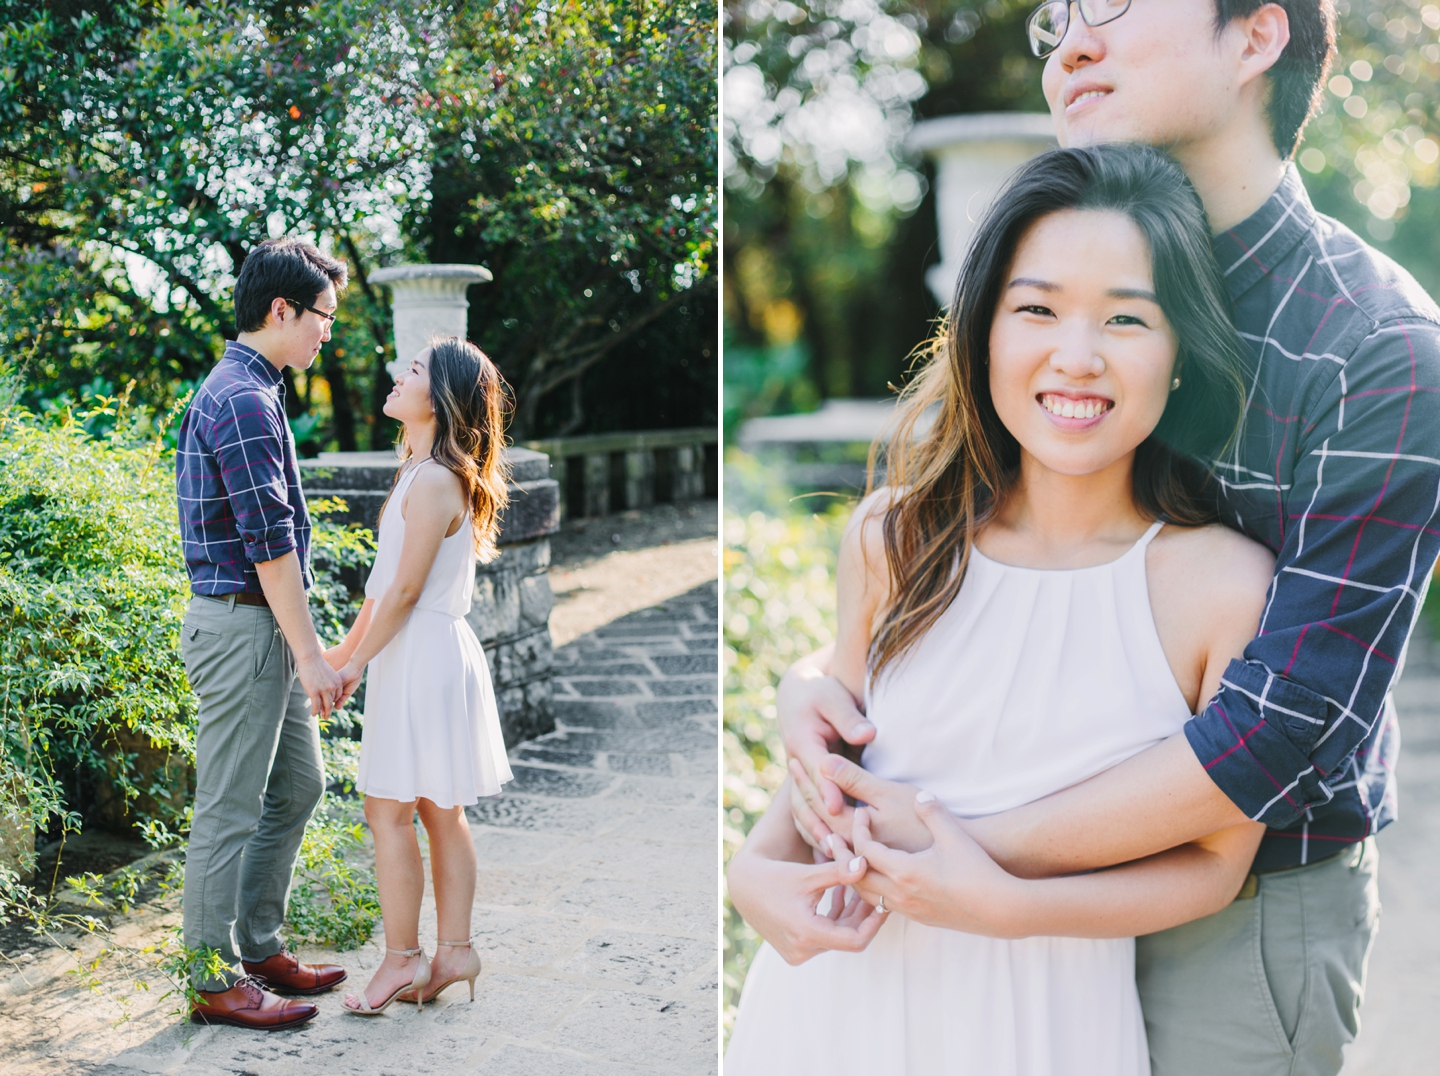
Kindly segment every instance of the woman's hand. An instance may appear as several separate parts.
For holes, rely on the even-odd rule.
[[[323,651],[323,657],[333,670],[339,671],[349,660],[349,652],[343,643]]]
[[[932,844],[931,832],[917,814],[914,805],[919,789],[907,784],[881,779],[841,756],[831,755],[819,764],[822,774],[855,800],[868,806],[872,838],[883,845],[909,852],[923,851]],[[855,808],[843,806],[838,814],[832,812],[822,790],[813,783],[804,767],[792,759],[788,767],[794,783],[790,804],[797,829],[812,847],[821,848],[824,837],[830,833],[838,834],[853,844],[852,823]]]
[[[345,705],[353,695],[359,684],[363,674],[363,670],[347,660],[337,670],[342,682],[341,693],[335,705],[337,709]]]
[[[863,951],[881,925],[884,917],[853,896],[847,901],[844,887],[852,885],[865,874],[866,865],[839,837],[827,836],[825,852],[834,862],[809,863],[814,854],[795,833],[788,809],[789,789],[782,785],[770,807],[754,824],[743,846],[732,856],[727,873],[729,898],[739,914],[791,964],[799,964],[825,950]],[[828,889],[836,889],[828,916],[816,913],[822,898]]]
[[[876,840],[871,831],[871,811],[867,808],[856,808],[853,826],[855,851],[868,865],[867,874],[854,885],[866,902],[903,915],[927,925],[995,937],[1024,937],[1026,884],[1002,870],[968,834],[944,806],[927,791],[915,796],[912,809],[931,836],[931,846],[916,854],[894,849]]]
[[[769,858],[742,848],[732,859],[727,874],[728,892],[733,905],[751,927],[774,948],[787,963],[796,966],[827,950],[857,952],[866,948],[884,921],[884,913],[878,912],[845,887],[854,885],[864,874],[867,865],[836,836],[829,839],[839,857],[834,861],[808,865]],[[819,912],[818,907],[827,891],[833,891],[828,915]]]

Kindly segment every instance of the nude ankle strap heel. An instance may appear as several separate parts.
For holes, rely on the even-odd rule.
[[[437,940],[437,946],[444,946],[470,949],[470,954],[465,966],[459,974],[439,986],[431,997],[436,996],[439,992],[452,983],[462,980],[467,981],[470,989],[470,1000],[474,1002],[475,982],[481,971],[481,960],[473,945],[473,939],[459,942]]]
[[[420,960],[411,982],[408,986],[401,985],[387,997],[380,1005],[371,1007],[363,991],[358,996],[358,1007],[344,1005],[345,1010],[355,1015],[368,1016],[379,1015],[405,991],[413,991],[417,1002],[417,1011],[423,1010],[423,991],[429,983],[431,971],[429,963],[425,958],[423,948],[405,949],[395,949],[387,947],[386,953],[408,957],[419,956]]]

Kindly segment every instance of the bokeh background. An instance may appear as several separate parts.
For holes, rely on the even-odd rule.
[[[813,0],[808,4],[753,0],[723,7],[724,400],[725,472],[725,845],[728,858],[784,778],[783,755],[774,726],[774,683],[788,662],[832,637],[834,551],[853,490],[796,479],[795,458],[757,458],[739,447],[746,421],[889,395],[905,376],[913,351],[932,334],[941,311],[925,282],[925,270],[940,261],[932,164],[904,148],[907,135],[918,121],[978,112],[1044,112],[1040,61],[1031,56],[1022,30],[1031,0]],[[1322,111],[1308,126],[1296,159],[1315,205],[1403,264],[1432,295],[1440,292],[1440,7],[1422,0],[1337,0],[1340,54],[1328,81]],[[725,970],[727,1030],[757,939],[726,903]],[[854,444],[831,446],[836,458],[864,459]]]

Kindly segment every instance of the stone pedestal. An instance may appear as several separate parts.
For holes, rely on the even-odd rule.
[[[452,335],[466,338],[468,306],[466,291],[470,285],[491,281],[492,274],[482,266],[459,264],[414,264],[381,269],[370,274],[368,282],[387,286],[391,289],[396,358],[386,366],[392,377],[407,368],[416,354],[429,345],[432,335]]]
[[[559,485],[549,477],[549,459],[542,453],[514,447],[506,452],[512,468],[509,505],[503,518],[499,541],[501,555],[491,563],[478,565],[472,610],[467,618],[486,652],[498,700],[507,746],[553,730],[555,721],[550,706],[553,653],[547,620],[554,601],[547,576],[550,558],[549,535],[559,528]],[[317,459],[300,461],[303,485],[308,498],[335,497],[345,499],[350,512],[330,519],[375,527],[398,464],[393,455],[382,452],[352,453],[322,453]]]
[[[978,113],[937,118],[916,124],[905,141],[907,148],[932,158],[936,164],[935,187],[941,262],[927,270],[926,281],[941,305],[949,307],[969,243],[989,204],[1009,177],[1024,161],[1056,145],[1053,122],[1048,114],[1016,113]]]

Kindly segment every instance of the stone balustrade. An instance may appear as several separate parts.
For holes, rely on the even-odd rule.
[[[715,426],[678,429],[612,433],[529,441],[525,447],[545,453],[550,461],[549,476],[556,481],[561,494],[561,518],[591,517],[666,503],[717,497],[718,482],[718,434]]]

